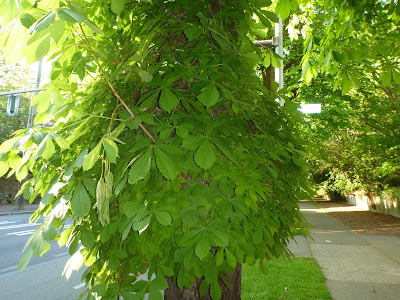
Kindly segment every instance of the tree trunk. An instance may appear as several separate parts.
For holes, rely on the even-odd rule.
[[[165,300],[211,300],[210,292],[208,288],[204,296],[200,297],[199,291],[199,287],[203,279],[203,278],[197,280],[197,282],[193,284],[191,289],[183,288],[181,291],[172,277],[167,277],[166,279],[169,285],[169,289],[165,290],[164,297]],[[221,300],[241,300],[241,277],[242,265],[238,264],[236,270],[232,273],[225,276],[231,288],[231,291],[219,277],[218,279],[219,283],[222,289],[222,293]]]

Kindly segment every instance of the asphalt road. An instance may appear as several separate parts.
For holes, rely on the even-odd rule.
[[[65,264],[69,258],[68,251],[66,247],[59,248],[58,244],[53,241],[49,250],[41,257],[33,257],[27,268],[18,274],[17,267],[18,263],[22,255],[22,251],[26,242],[35,229],[40,225],[41,219],[35,224],[29,224],[29,214],[23,214],[21,215],[10,215],[0,216],[0,300],[7,300],[70,300],[77,299],[83,290],[83,286],[80,280],[84,267],[78,272],[73,272],[69,280],[61,276]]]

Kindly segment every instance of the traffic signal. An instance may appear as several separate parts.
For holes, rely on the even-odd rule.
[[[18,114],[19,106],[20,94],[12,94],[10,95],[9,95],[7,108],[6,112],[6,116],[17,116]]]

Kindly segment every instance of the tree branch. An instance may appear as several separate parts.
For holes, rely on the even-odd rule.
[[[99,67],[100,71],[104,77],[107,83],[111,90],[111,92],[123,106],[128,112],[134,120],[136,117],[125,102],[119,95],[115,89],[114,86],[108,78],[105,72],[97,58],[97,57],[89,42],[81,24],[79,24],[79,26],[82,32],[83,36],[83,38],[79,35],[78,35],[82,40],[92,55],[96,63]],[[147,136],[151,139],[153,143],[157,143],[155,139],[149,131],[144,127],[142,123],[140,123],[139,126]]]

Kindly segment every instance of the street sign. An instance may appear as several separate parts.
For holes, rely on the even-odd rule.
[[[299,106],[302,107],[298,110],[306,114],[321,113],[321,104],[304,104],[304,103]]]

